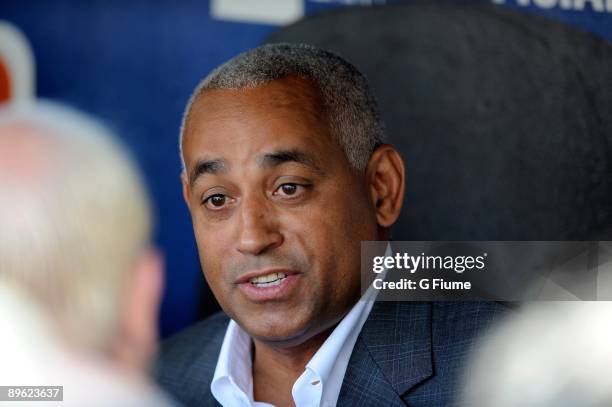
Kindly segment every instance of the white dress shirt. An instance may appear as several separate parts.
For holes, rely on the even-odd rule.
[[[370,287],[364,295],[341,321],[307,364],[304,371],[292,386],[292,396],[296,407],[313,407],[317,406],[330,407],[336,405],[344,377],[355,342],[372,308],[376,292]],[[253,392],[251,347],[251,337],[237,324],[231,319],[226,332],[211,385],[212,394],[219,403],[226,407],[234,406],[249,407],[271,407],[272,404],[254,401]]]

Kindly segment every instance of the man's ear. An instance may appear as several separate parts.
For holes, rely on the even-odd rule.
[[[185,170],[183,171],[182,171],[180,176],[182,185],[182,188],[183,198],[189,209],[190,207],[190,201],[189,196],[190,198],[190,192],[187,174]]]
[[[392,146],[387,144],[383,144],[375,150],[370,158],[366,171],[366,177],[372,202],[376,210],[378,224],[383,227],[390,227],[398,219],[403,202],[405,190],[405,170],[403,161],[398,151]]]
[[[162,256],[156,249],[148,248],[138,256],[127,284],[119,317],[119,329],[110,347],[111,356],[113,360],[127,372],[138,374],[144,374],[157,348],[158,335],[157,328],[158,316],[164,282],[164,268]]]

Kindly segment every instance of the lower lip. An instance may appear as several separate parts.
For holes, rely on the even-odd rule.
[[[289,296],[289,295],[296,285],[299,279],[299,274],[292,274],[285,277],[278,285],[263,287],[259,287],[249,282],[239,284],[238,286],[248,299],[254,302],[262,302],[274,300],[279,300]]]

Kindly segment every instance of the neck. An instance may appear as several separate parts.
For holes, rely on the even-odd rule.
[[[331,333],[333,326],[298,345],[290,347],[279,347],[254,339],[253,356],[253,373],[254,397],[256,401],[267,402],[279,406],[290,406],[294,404],[291,392],[294,383],[304,371],[306,365]]]

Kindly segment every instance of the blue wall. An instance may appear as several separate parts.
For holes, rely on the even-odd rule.
[[[24,32],[33,47],[37,69],[37,95],[59,100],[101,117],[122,136],[133,150],[144,170],[155,203],[158,221],[156,241],[165,253],[167,264],[166,292],[162,308],[161,325],[163,335],[169,334],[191,323],[195,318],[202,281],[188,212],[182,201],[179,178],[180,165],[177,150],[177,133],[183,106],[194,85],[213,68],[235,55],[260,43],[275,30],[276,26],[244,22],[221,21],[211,18],[209,1],[132,0],[128,1],[56,0],[1,0],[0,19],[11,21]],[[545,15],[585,29],[612,40],[612,0],[497,0],[501,7],[510,7]],[[306,14],[351,3],[384,3],[384,1],[305,1],[304,8]]]

